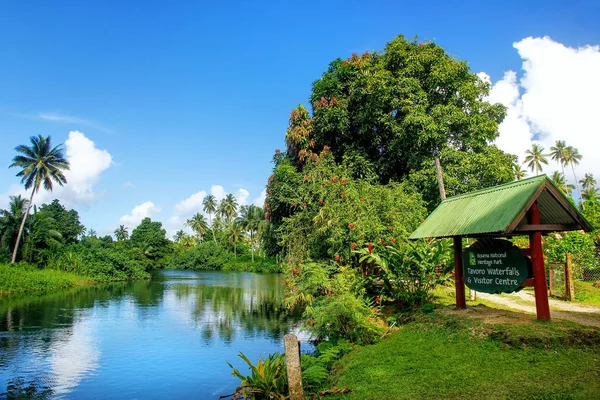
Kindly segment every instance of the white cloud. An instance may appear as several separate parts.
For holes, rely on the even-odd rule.
[[[202,200],[206,197],[207,193],[204,191],[200,191],[193,194],[189,197],[176,204],[175,207],[176,212],[180,215],[191,215],[197,212],[202,212]]]
[[[161,209],[155,205],[152,201],[147,201],[133,208],[132,212],[121,217],[119,222],[127,227],[130,231],[139,225],[142,220],[147,217],[152,218],[152,216],[156,214],[161,212]]]
[[[135,189],[136,185],[129,181],[125,181],[122,185],[123,188],[128,189]]]
[[[238,202],[239,206],[247,205],[247,201],[250,195],[250,193],[245,189],[241,188],[236,191],[233,194],[236,198]]]
[[[68,183],[64,186],[54,185],[53,192],[48,192],[41,188],[34,198],[34,204],[40,204],[58,198],[67,208],[76,205],[83,205],[91,203],[98,199],[98,193],[94,191],[94,186],[98,184],[101,174],[111,166],[112,158],[109,152],[97,148],[94,142],[78,131],[71,131],[68,138],[65,142],[66,156],[70,164],[70,169],[64,173]],[[14,195],[19,194],[29,197],[22,186],[12,185],[7,194]]]
[[[43,112],[37,114],[37,118],[47,121],[62,123],[66,123],[79,125],[84,126],[100,131],[107,133],[112,133],[111,130],[94,121],[82,118],[71,116],[54,113]]]
[[[576,48],[568,47],[547,37],[539,38],[529,37],[513,44],[522,59],[522,78],[517,82],[516,73],[509,70],[501,80],[495,83],[490,94],[490,100],[500,102],[508,107],[507,118],[500,127],[500,136],[496,142],[503,150],[518,155],[523,162],[525,152],[534,140],[539,143],[549,152],[549,148],[558,140],[565,140],[567,144],[576,147],[583,157],[577,171],[579,180],[586,173],[592,173],[600,179],[600,163],[596,162],[600,155],[600,121],[596,115],[600,109],[600,99],[597,95],[600,91],[600,46],[583,46]],[[557,165],[551,161],[547,172],[558,169]],[[572,174],[567,172],[567,178],[573,183]]]
[[[255,198],[252,203],[253,204],[257,206],[262,208],[266,199],[266,189],[264,189],[261,193],[259,197]]]
[[[213,185],[210,190],[212,195],[215,196],[217,202],[220,202],[226,195],[227,194],[223,186],[219,185]]]

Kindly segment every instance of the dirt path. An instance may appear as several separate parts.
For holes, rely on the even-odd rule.
[[[549,299],[551,313],[551,317],[554,319],[569,321],[589,326],[600,327],[600,307],[590,306],[567,302],[553,299]],[[478,292],[476,297],[509,308],[535,314],[536,310],[535,307],[534,292],[524,290],[520,292],[502,295],[487,294]]]

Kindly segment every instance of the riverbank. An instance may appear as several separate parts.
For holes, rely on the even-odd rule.
[[[489,308],[480,304],[465,312],[446,307],[429,314],[420,314],[414,321],[403,326],[388,338],[374,345],[357,348],[337,364],[332,375],[332,386],[351,389],[354,394],[339,397],[345,399],[378,399],[382,398],[405,399],[427,398],[432,399],[473,398],[506,399],[590,399],[600,393],[600,330],[566,322],[539,323],[531,315]]]
[[[14,264],[0,264],[0,297],[28,294],[46,294],[52,292],[73,288],[87,286],[96,282],[90,278],[85,277],[62,271],[47,269],[40,269],[34,266],[24,263]]]

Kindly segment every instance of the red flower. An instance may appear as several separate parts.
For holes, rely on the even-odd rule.
[[[285,282],[285,280],[283,279],[281,281],[283,285]]]
[[[276,149],[275,152],[277,154],[281,153],[280,152],[280,149]]]
[[[303,202],[303,206],[306,207],[307,205],[307,203],[305,202]]]
[[[345,178],[344,180],[343,178],[341,181],[342,184],[345,184],[346,182]]]
[[[377,295],[375,298],[375,303],[378,304],[379,302],[379,298]]]
[[[335,183],[337,182],[337,179],[338,178],[334,177],[330,179]]]
[[[340,256],[338,255],[335,256],[335,261],[339,261],[340,260]]]
[[[395,243],[396,239],[395,241],[395,238],[392,237],[390,240],[392,243]]]
[[[360,202],[364,202],[365,201],[363,197],[362,199],[361,197]]]
[[[292,306],[294,305],[290,306],[290,310],[294,311],[292,310],[294,310],[294,306]]]
[[[350,229],[354,229],[354,224],[350,223],[349,226]]]
[[[381,240],[380,242],[384,247],[386,245],[385,241]]]
[[[294,272],[294,274],[298,274],[298,269],[295,269]]]
[[[368,243],[368,249],[369,253],[372,253],[373,247],[374,246],[370,243]]]
[[[326,179],[324,183],[326,184],[324,185],[326,185],[330,184],[329,183],[328,179],[327,181]]]
[[[319,202],[322,203],[323,203],[323,199],[320,199]]]
[[[292,207],[295,207],[296,205],[296,204],[294,201],[292,204]]]
[[[308,175],[305,175],[304,178],[304,180],[308,180]]]
[[[343,192],[341,192],[341,196],[344,197],[345,193]]]
[[[357,248],[357,244],[356,243],[352,243],[351,245],[353,249],[356,249]]]

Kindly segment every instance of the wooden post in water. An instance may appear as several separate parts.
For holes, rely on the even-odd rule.
[[[570,301],[574,301],[575,299],[574,281],[573,277],[572,262],[570,253],[566,253],[565,272],[566,293],[565,294],[566,299]]]
[[[301,377],[301,373],[300,354],[298,340],[296,336],[292,334],[284,335],[284,341],[286,365],[288,380],[290,400],[304,400],[304,396]]]
[[[455,272],[455,282],[456,304],[457,309],[466,309],[465,287],[463,270],[462,243],[462,237],[457,236],[453,238],[454,240],[454,250]]]

